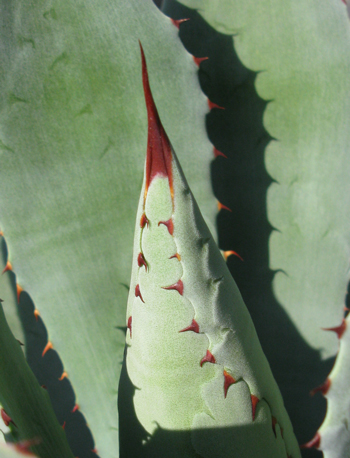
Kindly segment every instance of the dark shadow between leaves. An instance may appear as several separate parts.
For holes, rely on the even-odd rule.
[[[213,108],[207,115],[206,122],[208,137],[215,147],[227,157],[217,156],[211,165],[211,174],[213,191],[218,201],[233,211],[222,209],[217,218],[219,245],[222,250],[235,250],[243,259],[231,254],[227,263],[253,319],[261,343],[281,391],[299,443],[305,443],[311,439],[324,418],[327,403],[320,394],[311,399],[309,392],[315,387],[323,383],[332,367],[334,360],[321,361],[319,352],[311,348],[301,336],[273,294],[272,281],[275,274],[269,267],[268,240],[273,229],[267,219],[266,196],[268,188],[273,181],[265,169],[264,160],[265,149],[271,139],[263,124],[263,115],[268,103],[258,96],[255,89],[255,81],[257,74],[244,67],[235,51],[232,36],[220,34],[208,25],[198,13],[172,0],[165,0],[162,11],[174,19],[191,18],[181,24],[179,30],[180,37],[186,49],[196,57],[209,57],[199,65],[198,77],[203,91],[211,101],[226,109]],[[303,457],[318,457],[322,454],[315,450],[303,450]]]
[[[75,397],[73,389],[68,378],[62,378],[63,366],[58,354],[55,350],[49,350],[43,357],[42,353],[48,341],[48,335],[44,324],[40,317],[35,317],[34,312],[35,307],[30,295],[23,291],[20,295],[20,300],[18,306],[18,313],[23,327],[25,338],[25,351],[27,362],[35,375],[40,385],[45,387],[48,392],[56,415],[59,422],[65,430],[69,444],[74,455],[79,458],[98,458],[97,454],[92,451],[94,448],[94,442],[90,431],[87,425],[85,418],[79,410],[74,410],[75,402]],[[8,256],[6,243],[2,237],[0,249],[0,256],[6,261]],[[14,298],[16,296],[16,276],[11,270],[4,274],[9,275],[12,286]]]

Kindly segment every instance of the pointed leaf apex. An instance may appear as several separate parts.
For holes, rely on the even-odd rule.
[[[148,124],[148,140],[147,147],[146,170],[146,177],[144,201],[145,201],[149,187],[154,177],[159,176],[167,177],[169,181],[170,190],[173,199],[172,155],[172,151],[169,139],[161,123],[155,103],[150,88],[146,62],[144,52],[140,41],[140,46],[142,62],[142,76],[144,93],[147,110]]]

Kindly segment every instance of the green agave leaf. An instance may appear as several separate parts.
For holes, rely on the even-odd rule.
[[[327,414],[321,426],[315,436],[305,447],[315,447],[323,451],[324,458],[342,458],[348,456],[350,448],[350,435],[348,427],[350,420],[350,407],[349,384],[350,362],[350,320],[348,315],[346,320],[344,319],[341,325],[335,330],[340,338],[339,343],[339,350],[334,367],[324,384],[313,391],[321,391],[325,396],[327,400]]]
[[[4,238],[0,235],[0,272],[3,272],[0,276],[0,296],[3,301],[2,306],[8,323],[14,335],[21,343],[25,344],[25,337],[23,327],[18,315],[17,311],[18,304],[14,286],[15,282],[13,274],[10,270],[12,266],[7,264],[7,257],[5,251],[5,245]]]
[[[34,375],[28,365],[19,344],[12,334],[5,317],[2,307],[0,305],[0,368],[0,401],[10,419],[14,422],[16,431],[19,435],[19,439],[35,439],[34,449],[41,458],[74,458],[70,449],[65,434],[54,413],[47,391],[39,385]]]
[[[123,331],[127,290],[124,286],[129,280],[134,212],[142,179],[142,158],[146,140],[145,110],[139,76],[140,63],[137,39],[141,39],[149,57],[150,70],[154,76],[154,89],[165,124],[175,140],[175,146],[183,152],[183,164],[209,224],[214,218],[215,206],[210,187],[208,164],[212,153],[205,132],[203,119],[208,107],[197,81],[195,64],[178,39],[178,30],[149,0],[83,1],[64,0],[59,2],[36,1],[29,3],[1,0],[1,10],[6,26],[1,29],[4,52],[0,74],[0,160],[1,166],[0,221],[9,249],[9,257],[20,286],[29,293],[48,330],[50,340],[60,356],[77,395],[76,400],[92,431],[98,453],[104,458],[118,456],[117,388],[125,340]]]
[[[181,0],[183,4],[197,9],[212,26],[221,32],[234,35],[235,46],[242,63],[252,70],[262,72],[257,76],[256,87],[259,95],[270,102],[265,112],[264,125],[274,140],[267,147],[265,159],[267,170],[275,181],[270,187],[268,194],[268,212],[270,222],[275,229],[270,239],[270,267],[277,271],[274,280],[274,291],[278,300],[285,308],[306,341],[314,348],[321,350],[324,358],[336,353],[336,340],[320,329],[334,325],[341,320],[342,307],[349,275],[349,229],[348,215],[350,200],[348,176],[350,172],[349,149],[350,131],[348,127],[350,83],[348,77],[350,66],[350,28],[345,5],[338,0],[326,1],[311,0],[255,2],[236,0],[231,1]]]
[[[260,345],[251,319],[238,290],[215,243],[194,199],[172,147],[162,126],[150,91],[145,60],[143,55],[143,80],[149,121],[147,155],[144,180],[136,220],[133,263],[127,313],[127,342],[124,373],[120,388],[121,456],[165,456],[169,449],[172,456],[213,458],[220,456],[299,457],[300,452],[280,394]],[[136,447],[134,432],[130,424],[131,411],[125,395],[128,378],[134,388],[133,407],[138,423],[148,433],[144,443]],[[179,433],[171,443],[171,431]],[[145,455],[150,446],[153,454]],[[157,437],[162,429],[163,439]]]

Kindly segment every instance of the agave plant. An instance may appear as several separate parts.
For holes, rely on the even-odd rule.
[[[7,321],[1,315],[0,376],[0,400],[4,419],[10,428],[6,439],[17,442],[17,448],[3,448],[1,457],[30,449],[40,457],[192,456],[299,457],[297,442],[304,443],[303,455],[331,457],[342,458],[349,455],[347,376],[349,363],[347,321],[343,312],[349,277],[349,205],[348,120],[349,24],[346,5],[339,0],[270,2],[184,0],[163,2],[161,13],[150,0],[73,2],[69,0],[23,2],[3,0],[1,4],[0,140],[1,168],[0,216],[2,244],[1,298]],[[144,68],[149,135],[144,184],[142,178],[147,140],[147,115],[143,97],[138,39],[147,55],[149,79],[160,117],[152,101]],[[232,276],[236,281],[255,324],[257,335]],[[280,388],[296,434],[296,441],[277,384]],[[133,230],[138,198],[142,186],[133,245]],[[258,341],[258,335],[276,380],[276,384]],[[225,254],[221,257],[210,231]],[[331,372],[339,341],[339,354]],[[23,348],[32,371],[23,358]]]

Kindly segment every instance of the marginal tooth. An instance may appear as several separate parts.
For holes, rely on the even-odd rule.
[[[256,407],[259,401],[259,398],[257,396],[253,395],[251,395],[252,409],[252,418],[254,422],[256,410]]]
[[[180,24],[182,23],[190,20],[189,18],[186,18],[178,20],[172,19],[171,20],[171,21],[173,24],[174,25],[179,29]]]
[[[199,65],[204,61],[210,59],[207,57],[198,57],[192,56],[194,61],[197,66],[201,66]]]
[[[147,263],[142,252],[140,252],[138,256],[137,263],[138,261],[138,266],[140,267],[144,266],[147,272]]]
[[[275,437],[277,437],[276,432],[276,428],[275,428],[277,423],[277,419],[273,416],[272,417],[272,427]]]
[[[132,338],[132,317],[131,315],[128,319],[127,325],[127,329],[129,329],[130,333],[130,338]]]
[[[2,407],[1,409],[1,417],[3,421],[6,426],[9,426],[10,423],[14,424],[16,427],[16,425],[12,419],[6,412]]]
[[[147,228],[149,226],[149,222],[148,218],[147,218],[145,213],[143,213],[140,220],[140,227],[143,229],[147,224]]]
[[[346,321],[347,320],[343,319],[341,324],[339,326],[330,328],[321,328],[325,331],[332,331],[336,333],[339,339],[341,338],[345,331],[347,326]]]
[[[320,392],[324,395],[326,395],[330,388],[331,384],[331,381],[328,377],[325,382],[319,386],[310,391],[310,395],[313,396],[314,396],[316,392]]]
[[[65,378],[68,378],[68,375],[66,371],[63,371],[61,377],[60,376],[59,381],[61,381]]]
[[[3,268],[2,274],[6,272],[7,271],[11,271],[13,270],[12,265],[9,260],[8,262],[7,260],[7,262],[4,269]]]
[[[227,260],[228,257],[232,255],[237,256],[242,262],[243,260],[243,258],[236,252],[232,250],[228,250],[230,251],[225,251],[223,252],[225,260]]]
[[[227,159],[227,156],[216,148],[217,147],[214,147],[213,152],[214,152],[214,156],[215,158],[219,156],[221,156]]]
[[[225,369],[223,373],[224,377],[224,395],[225,399],[227,397],[227,393],[229,388],[232,384],[236,383],[236,381]]]
[[[309,449],[314,448],[319,449],[321,441],[321,437],[319,433],[317,432],[313,438],[308,442],[299,446],[302,449]]]
[[[17,293],[17,301],[19,305],[20,300],[20,296],[23,291],[23,288],[17,283],[16,287]]]
[[[175,290],[181,295],[183,295],[184,286],[182,281],[181,278],[178,282],[170,286],[166,287],[162,287],[162,289],[169,290]]]
[[[62,429],[65,430],[66,425],[66,421],[64,421],[62,425]]]
[[[200,366],[202,367],[205,362],[207,362],[215,364],[216,362],[216,360],[212,353],[208,350],[207,351],[205,357],[204,356],[200,362]]]
[[[77,404],[75,404],[71,412],[73,413],[80,409],[79,405]]]
[[[140,291],[140,287],[138,283],[135,288],[135,297],[139,297],[144,304],[146,302],[144,301]]]
[[[193,319],[190,325],[187,327],[179,331],[180,332],[192,331],[196,333],[199,333],[199,326],[195,319]]]
[[[53,345],[51,341],[48,341],[42,353],[42,357],[44,357],[44,356],[47,352],[48,350],[53,349]]]
[[[34,309],[34,313],[33,311],[36,321],[38,321],[38,318],[40,314],[38,310],[39,309]]]
[[[165,221],[161,221],[158,223],[158,227],[161,224],[165,225],[167,228],[170,235],[173,235],[174,230],[174,226],[172,218],[168,219],[170,220]]]
[[[212,110],[214,108],[225,110],[225,108],[213,102],[209,99],[208,100],[208,105],[210,110]]]
[[[226,211],[232,212],[232,210],[228,207],[219,202],[218,203],[218,209],[219,211],[223,209],[228,210]]]
[[[178,253],[176,253],[176,254],[170,257],[169,259],[177,258],[179,262],[180,260],[181,262],[181,255]]]

